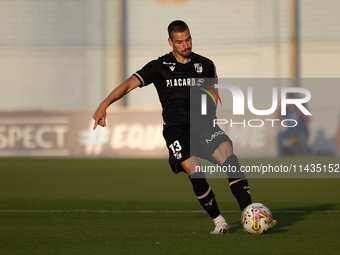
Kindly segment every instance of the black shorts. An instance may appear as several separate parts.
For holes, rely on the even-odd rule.
[[[217,126],[213,127],[209,124],[191,125],[191,128],[189,123],[181,124],[176,124],[164,125],[163,133],[169,152],[169,163],[174,173],[184,172],[184,169],[180,165],[180,163],[193,156],[208,160],[213,163],[217,163],[211,156],[221,143],[228,141],[232,146],[232,141],[221,128]]]

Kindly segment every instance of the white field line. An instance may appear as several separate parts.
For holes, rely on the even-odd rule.
[[[194,211],[196,210],[190,211],[162,211],[144,210],[146,211],[140,210],[88,210],[0,210],[0,213],[8,212],[21,213],[76,213],[80,212],[101,213],[139,213],[143,214],[162,213],[168,213],[172,214],[181,213],[207,213],[204,211]],[[340,211],[334,210],[323,210],[325,211],[320,210],[316,211],[314,210],[308,211],[310,210],[272,210],[272,213],[340,213]],[[240,213],[240,211],[235,211],[229,210],[231,211],[221,211],[221,213]]]

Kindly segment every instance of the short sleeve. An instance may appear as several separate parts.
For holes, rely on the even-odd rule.
[[[217,75],[216,68],[215,64],[211,61],[212,67],[212,77],[217,78],[218,76]]]
[[[214,79],[215,77],[214,81],[215,79],[215,84],[218,84],[218,78],[216,70],[216,68],[215,64],[211,61],[212,66],[212,70],[211,74]]]
[[[209,70],[207,74],[209,79],[207,80],[209,80],[208,85],[212,86],[213,88],[215,84],[218,84],[218,79],[216,71],[216,68],[213,62],[213,61],[210,60],[209,63]]]
[[[157,75],[158,69],[157,60],[153,60],[147,64],[141,69],[135,73],[134,72],[134,76],[138,78],[138,79],[141,83],[140,87],[143,87],[148,85],[152,83]]]

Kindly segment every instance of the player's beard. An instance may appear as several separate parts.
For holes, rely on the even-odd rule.
[[[191,48],[188,48],[186,49],[185,50],[181,52],[181,56],[184,58],[191,58],[191,53],[192,55]]]

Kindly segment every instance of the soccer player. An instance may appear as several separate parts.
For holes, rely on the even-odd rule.
[[[252,203],[247,180],[240,170],[238,159],[233,152],[232,141],[218,126],[214,127],[211,123],[201,126],[190,126],[190,88],[199,84],[199,79],[209,78],[213,79],[217,77],[214,64],[211,60],[192,52],[192,40],[188,26],[185,22],[177,20],[168,25],[169,43],[173,51],[155,60],[151,61],[112,91],[108,96],[98,107],[93,116],[95,121],[94,130],[98,125],[106,127],[106,110],[109,105],[121,98],[132,90],[138,87],[143,87],[153,83],[157,91],[163,110],[162,114],[164,122],[163,134],[169,151],[169,163],[174,173],[184,172],[188,175],[193,187],[194,193],[201,205],[214,221],[216,228],[209,233],[214,234],[226,234],[230,228],[220,213],[213,190],[208,183],[203,172],[196,171],[200,165],[198,157],[209,159],[223,167],[232,167],[240,172],[236,175],[228,174],[229,186],[240,207],[241,211],[248,205]],[[212,137],[217,131],[219,135],[206,144],[204,137]]]

